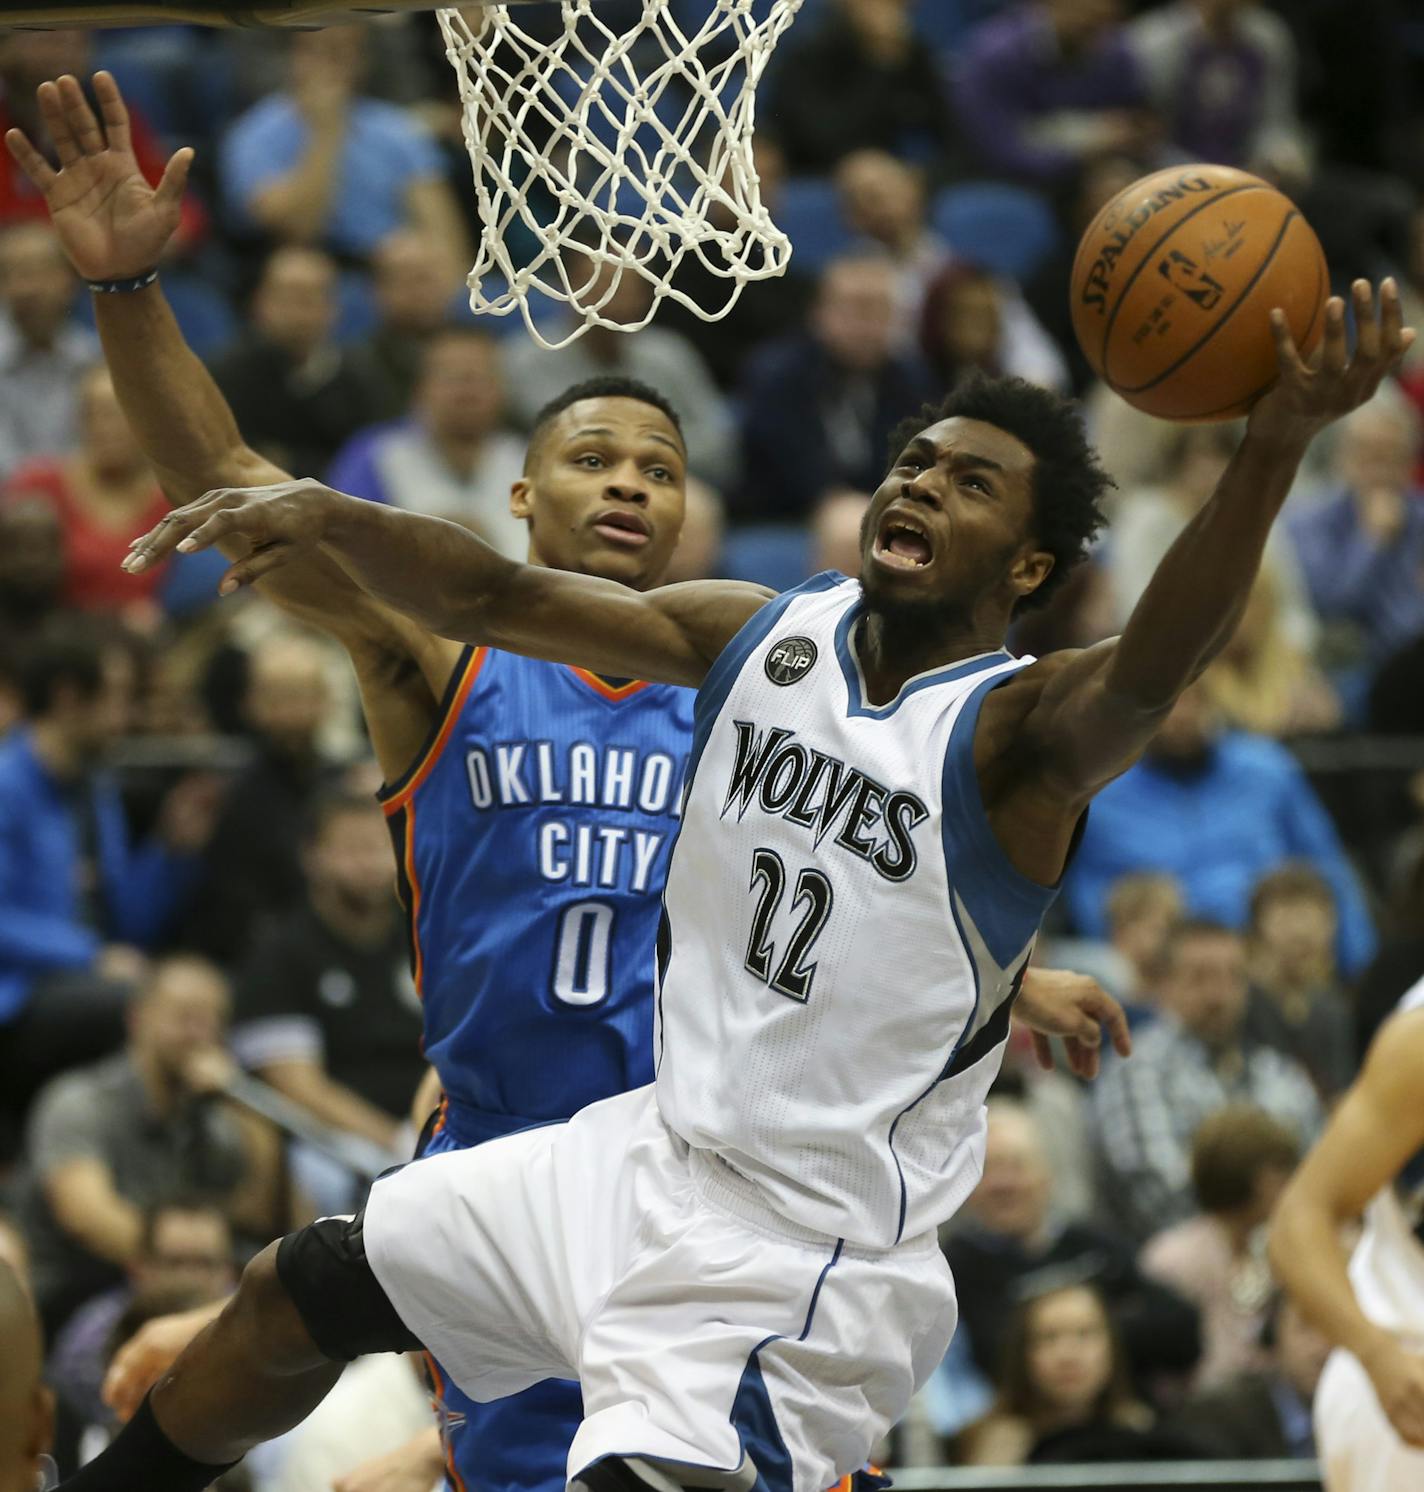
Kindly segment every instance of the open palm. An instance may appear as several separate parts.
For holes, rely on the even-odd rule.
[[[140,170],[132,148],[128,112],[116,82],[108,72],[98,72],[93,85],[103,116],[102,130],[77,79],[69,75],[39,86],[38,102],[61,164],[57,171],[21,130],[11,129],[5,137],[8,150],[46,200],[55,229],[76,271],[88,280],[116,279],[139,275],[156,266],[179,223],[183,193],[194,152],[182,149],[170,159],[158,188],[151,187]]]

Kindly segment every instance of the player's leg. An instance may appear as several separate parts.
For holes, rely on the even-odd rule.
[[[246,1267],[237,1292],[219,1317],[190,1344],[119,1437],[66,1485],[80,1492],[127,1492],[138,1485],[155,1492],[197,1492],[254,1446],[295,1426],[326,1396],[350,1359],[368,1352],[417,1350],[420,1345],[396,1315],[365,1262],[360,1218],[324,1219],[266,1249]]]

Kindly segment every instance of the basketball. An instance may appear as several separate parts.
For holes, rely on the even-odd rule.
[[[1133,407],[1160,418],[1185,422],[1226,420],[1243,415],[1276,377],[1277,360],[1268,314],[1281,307],[1301,355],[1306,357],[1321,338],[1329,290],[1327,266],[1317,236],[1292,202],[1262,179],[1228,167],[1198,164],[1171,168],[1139,179],[1108,202],[1085,231],[1076,254],[1071,277],[1071,312],[1075,336],[1093,370]]]

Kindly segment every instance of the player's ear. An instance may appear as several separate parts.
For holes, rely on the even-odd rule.
[[[521,477],[512,484],[510,499],[510,512],[515,519],[526,520],[532,516],[532,511],[534,491],[532,482],[526,477]]]
[[[1053,569],[1055,561],[1053,554],[1042,549],[1022,549],[1011,566],[1010,577],[1014,589],[1021,598],[1039,589]]]

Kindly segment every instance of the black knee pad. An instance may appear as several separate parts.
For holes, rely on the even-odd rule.
[[[279,1245],[275,1263],[278,1276],[314,1342],[325,1356],[335,1361],[349,1361],[370,1353],[422,1351],[424,1347],[399,1317],[371,1269],[364,1247],[363,1212],[352,1218],[327,1217],[285,1237]]]

